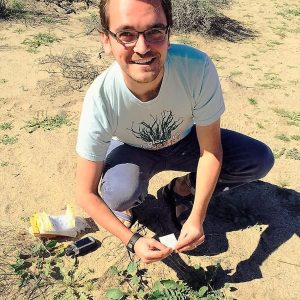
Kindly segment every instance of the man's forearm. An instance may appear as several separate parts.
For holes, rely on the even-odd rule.
[[[132,232],[118,220],[109,208],[101,198],[93,193],[88,193],[90,194],[85,194],[77,197],[78,204],[80,205],[95,222],[115,236],[119,238],[124,244],[127,244],[132,235]]]
[[[200,223],[203,223],[205,218],[208,205],[214,190],[220,173],[222,162],[222,152],[215,154],[209,153],[205,153],[201,156],[199,160],[197,169],[196,186],[194,203],[191,215],[194,218],[198,219]]]

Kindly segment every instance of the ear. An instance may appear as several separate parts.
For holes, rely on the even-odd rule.
[[[105,53],[108,55],[112,54],[111,48],[110,41],[109,37],[104,32],[100,32],[100,36],[103,46]]]

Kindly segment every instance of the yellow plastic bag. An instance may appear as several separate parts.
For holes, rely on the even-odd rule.
[[[39,213],[35,213],[31,218],[30,216],[30,222],[31,226],[29,230],[33,235],[38,236],[50,237],[57,236],[61,236],[76,237],[78,232],[82,231],[86,228],[90,227],[84,219],[79,217],[75,217],[72,207],[68,204],[65,214],[56,216],[50,215],[44,212]]]

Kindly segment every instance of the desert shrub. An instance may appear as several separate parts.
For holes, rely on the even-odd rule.
[[[23,0],[0,0],[0,19],[9,18],[13,18],[11,17],[17,18],[24,13],[25,13],[25,4],[21,1]]]
[[[73,4],[81,2],[84,3],[87,8],[89,8],[94,2],[94,0],[35,0],[37,1],[41,1],[47,4],[48,5],[53,5],[57,6],[65,11],[65,13],[76,13],[76,11]]]
[[[56,96],[60,94],[67,94],[76,90],[81,90],[85,86],[91,83],[101,71],[105,69],[112,62],[104,62],[100,66],[96,66],[91,63],[89,55],[81,51],[77,51],[73,53],[65,53],[61,55],[48,55],[40,60],[39,63],[45,67],[44,71],[48,72],[50,75],[50,80],[43,80],[38,82],[38,86],[41,90],[43,95]]]
[[[25,7],[24,3],[20,0],[10,0],[9,5],[12,12],[16,13],[20,13],[24,11]]]
[[[48,72],[53,74],[59,72],[63,77],[67,79],[69,84],[76,90],[80,89],[94,80],[99,73],[98,67],[94,66],[89,62],[89,58],[87,54],[81,51],[77,51],[69,55],[68,54],[60,55],[48,55],[44,58],[40,60],[40,63],[46,65],[50,66]]]
[[[173,6],[173,15],[174,23],[173,30],[176,32],[181,33],[198,32],[210,36],[219,37],[231,41],[236,41],[255,36],[254,32],[247,28],[241,23],[228,17],[221,13],[221,8],[231,3],[227,0],[173,0],[172,4]]]
[[[0,0],[0,18],[2,18],[6,15],[7,11],[7,5],[6,0]]]

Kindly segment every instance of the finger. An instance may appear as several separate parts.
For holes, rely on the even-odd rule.
[[[178,250],[177,249],[177,253],[182,253],[193,250],[197,247],[191,246],[186,246],[182,248]]]
[[[151,239],[149,242],[148,247],[149,245],[149,249],[151,252],[160,253],[163,255],[168,255],[171,251],[172,253],[173,249],[169,247],[166,246],[158,241],[154,239]],[[153,250],[155,251],[152,251]]]
[[[172,253],[173,250],[170,248],[165,249],[167,250],[148,250],[145,254],[144,258],[143,259],[142,258],[143,262],[148,263],[159,261],[163,259]]]
[[[195,249],[200,245],[194,244],[190,244],[188,245],[187,245],[177,250],[177,252],[181,252],[190,251]]]
[[[196,244],[198,240],[197,236],[196,238],[192,236],[186,236],[185,238],[180,241],[178,241],[177,246],[176,244],[175,250],[180,250],[184,247],[188,246],[190,247],[195,244]]]
[[[150,246],[151,248],[160,250],[164,251],[162,250],[170,249],[170,247],[168,247],[158,241],[154,239],[151,239]]]
[[[181,252],[189,251],[195,249],[203,243],[204,243],[205,239],[205,238],[204,234],[203,236],[190,244],[182,246],[182,247],[177,249],[176,247],[176,251]]]
[[[199,245],[203,243],[204,243],[205,239],[205,235],[203,235],[199,238],[198,243]]]

